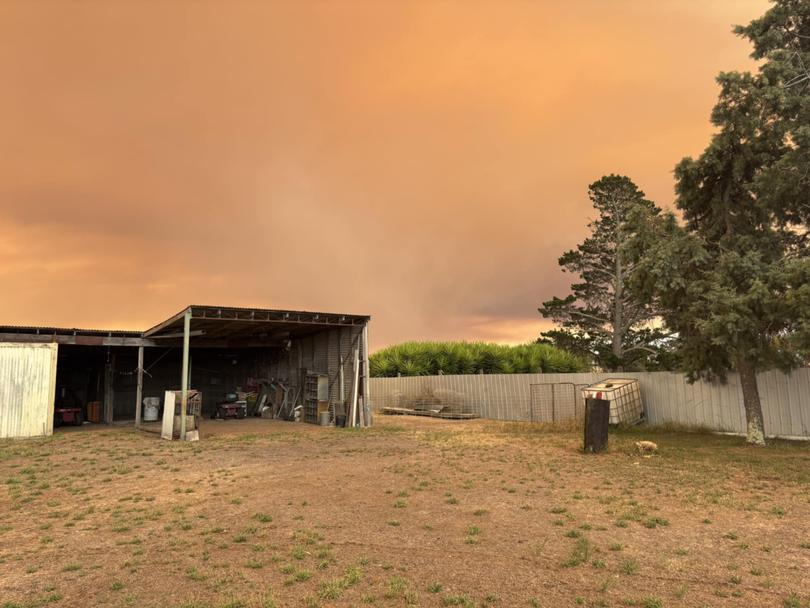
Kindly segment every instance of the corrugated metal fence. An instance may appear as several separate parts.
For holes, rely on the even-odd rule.
[[[55,393],[57,350],[57,344],[22,344],[0,343],[0,438],[42,436],[51,434],[53,425],[53,406]]]
[[[371,380],[371,396],[375,410],[385,407],[407,407],[416,400],[423,402],[431,400],[449,404],[463,411],[476,413],[483,418],[500,420],[527,421],[538,420],[538,394],[545,394],[550,391],[538,391],[537,385],[573,385],[578,395],[581,387],[612,377],[638,378],[640,384],[647,420],[653,424],[669,422],[705,426],[714,430],[738,433],[745,433],[745,420],[740,383],[736,374],[730,374],[725,384],[699,381],[691,385],[682,374],[667,372],[625,372],[617,374],[597,373],[553,374],[459,375],[376,378]],[[801,368],[787,374],[777,371],[762,372],[758,377],[766,431],[769,436],[810,437],[810,368]]]

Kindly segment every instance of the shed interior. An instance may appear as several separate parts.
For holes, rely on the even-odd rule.
[[[266,405],[286,394],[287,409],[254,409],[257,415],[294,419],[294,410],[305,422],[317,422],[322,411],[329,412],[330,423],[340,422],[350,412],[353,399],[359,412],[371,411],[368,401],[367,327],[369,316],[204,306],[191,306],[145,332],[131,332],[33,327],[0,327],[0,342],[58,342],[56,404],[58,425],[60,408],[65,409],[66,424],[72,423],[69,411],[79,404],[82,421],[105,423],[141,421],[143,399],[156,396],[162,404],[165,390],[181,390],[183,359],[187,355],[188,389],[201,393],[203,416],[212,416],[229,394],[248,399],[266,399]],[[359,413],[348,424],[365,423],[364,416]],[[184,333],[189,347],[184,351]]]

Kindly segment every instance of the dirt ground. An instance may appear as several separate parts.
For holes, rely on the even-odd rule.
[[[765,448],[749,448],[738,438],[639,429],[611,434],[608,454],[581,454],[579,433],[520,424],[378,416],[374,429],[351,430],[260,420],[206,422],[201,443],[168,442],[130,428],[59,430],[52,438],[0,442],[0,607],[85,606],[196,608],[368,606],[555,607],[562,606],[715,606],[810,608],[810,444],[775,442]],[[659,453],[647,459],[634,453],[634,441],[647,438],[659,444]]]

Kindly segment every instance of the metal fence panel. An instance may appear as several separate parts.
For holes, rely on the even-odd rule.
[[[554,384],[548,383],[530,384],[531,398],[531,422],[552,422],[554,419]]]
[[[671,372],[624,372],[620,374],[598,373],[551,374],[466,375],[426,376],[393,378],[375,378],[370,381],[374,409],[385,407],[405,407],[419,395],[441,391],[464,411],[478,414],[483,418],[502,420],[538,421],[561,416],[578,416],[584,411],[580,388],[611,377],[637,378],[639,382],[647,420],[652,424],[673,423],[704,426],[715,431],[745,433],[746,429],[740,382],[736,374],[730,374],[726,383],[699,381],[691,385],[682,374]],[[758,379],[767,435],[774,436],[810,438],[810,368],[801,368],[786,374],[775,370],[759,374]],[[551,385],[556,388],[535,388]]]
[[[578,414],[578,401],[575,384],[568,382],[550,383],[530,384],[530,406],[531,412],[530,421],[535,422],[559,422],[576,418]]]

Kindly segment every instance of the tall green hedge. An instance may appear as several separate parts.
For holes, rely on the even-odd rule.
[[[559,373],[588,371],[589,366],[583,359],[547,344],[534,343],[515,346],[509,346],[480,342],[407,342],[380,350],[370,356],[370,372],[372,377],[435,375],[441,372],[445,374],[475,374],[481,370],[487,374],[514,373]]]

